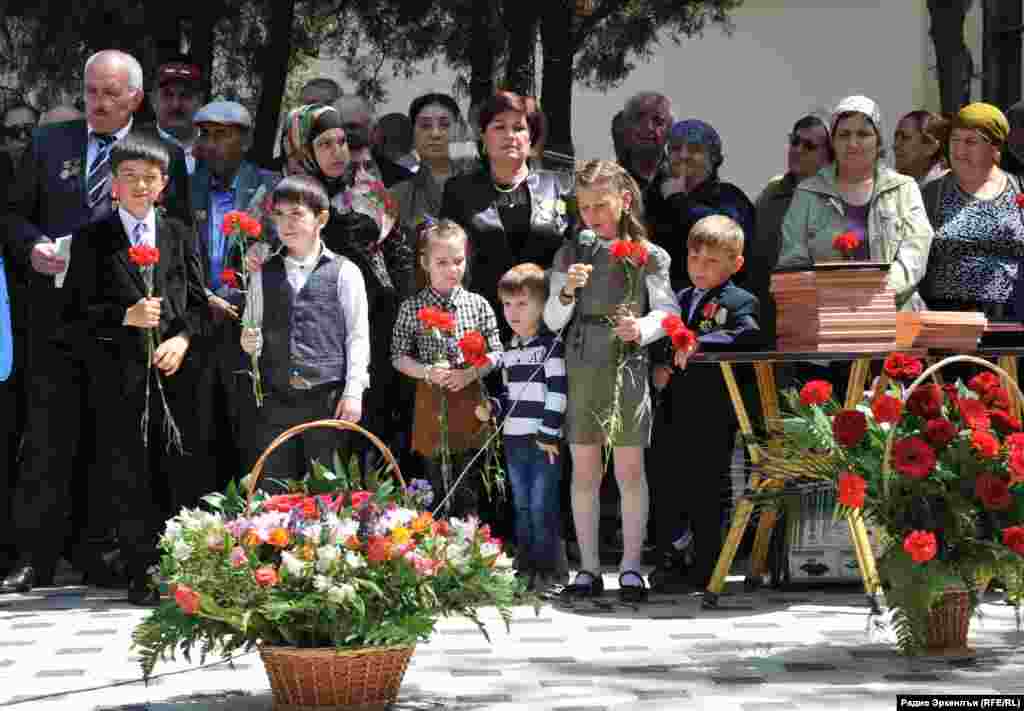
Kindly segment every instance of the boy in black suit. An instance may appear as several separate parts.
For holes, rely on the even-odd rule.
[[[651,589],[664,592],[707,588],[721,548],[723,498],[729,491],[727,483],[737,427],[733,408],[718,366],[710,363],[686,367],[690,354],[677,352],[673,359],[680,372],[673,373],[667,352],[661,352],[663,363],[654,368],[655,386],[664,390],[655,420],[651,458],[655,462],[651,484],[658,544],[664,561],[651,575]],[[727,216],[713,215],[700,219],[691,230],[687,242],[687,270],[693,285],[676,294],[686,326],[697,335],[698,349],[732,351],[750,349],[760,344],[757,297],[731,283],[731,277],[743,267],[744,233],[739,224]],[[693,468],[680,470],[680,462],[692,462]],[[693,558],[685,571],[682,566],[686,558]]]
[[[156,378],[160,378],[175,420],[183,424],[184,448],[189,447],[189,389],[180,374],[193,336],[198,331],[207,308],[201,271],[191,240],[192,233],[182,222],[158,212],[153,205],[168,183],[169,153],[160,140],[138,132],[121,140],[111,149],[112,193],[121,205],[109,217],[80,230],[73,236],[63,339],[70,345],[91,349],[90,400],[98,405],[96,414],[98,471],[107,473],[122,557],[131,580],[130,600],[140,605],[155,598],[148,588],[147,566],[156,562],[156,537],[165,514],[181,505],[195,506],[210,482],[197,481],[185,462],[172,455],[163,435],[164,411]],[[153,296],[148,298],[145,277],[129,256],[129,248],[144,245],[159,249],[159,259],[153,268]],[[148,329],[155,329],[158,343],[150,363],[147,359],[146,337]],[[139,427],[149,397],[148,446],[144,441]]]

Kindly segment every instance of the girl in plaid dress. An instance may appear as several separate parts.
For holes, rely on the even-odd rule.
[[[471,330],[480,333],[486,340],[490,363],[495,363],[502,349],[495,312],[484,297],[467,291],[462,285],[466,270],[467,233],[457,224],[446,219],[429,225],[421,232],[419,264],[427,276],[427,286],[402,303],[393,331],[392,360],[397,370],[416,381],[416,401],[413,420],[412,450],[427,458],[429,476],[435,492],[435,503],[449,497],[441,512],[459,518],[477,513],[481,481],[479,467],[468,473],[448,497],[449,490],[477,449],[483,444],[482,427],[473,410],[483,402],[477,381],[487,375],[493,367],[469,368],[457,342]],[[429,327],[419,317],[424,309],[434,309],[451,316],[451,330]],[[441,466],[441,417],[443,399],[447,399],[447,436],[451,465],[449,471]]]

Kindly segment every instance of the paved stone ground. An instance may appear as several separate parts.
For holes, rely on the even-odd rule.
[[[735,593],[722,598],[723,610],[701,611],[697,596],[653,596],[646,605],[622,606],[613,591],[600,600],[572,606],[546,605],[537,616],[532,608],[517,608],[509,634],[489,612],[492,645],[466,620],[443,620],[433,640],[417,649],[394,711],[425,711],[493,709],[497,711],[567,711],[703,709],[718,711],[787,711],[801,709],[894,709],[897,693],[1024,693],[1024,660],[1012,610],[991,594],[972,624],[971,644],[978,650],[974,660],[908,660],[895,655],[886,632],[869,627],[865,599],[854,587],[806,592],[761,591],[745,595],[734,581]],[[233,663],[188,664],[182,661],[158,666],[159,677],[144,687],[130,644],[132,629],[147,613],[126,603],[121,592],[71,586],[0,597],[0,709],[16,711],[269,711],[273,706],[266,677],[257,653],[242,655]],[[606,586],[615,586],[615,575],[607,573]]]

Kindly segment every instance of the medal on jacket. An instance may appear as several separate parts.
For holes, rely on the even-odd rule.
[[[63,161],[62,170],[59,175],[60,179],[65,181],[72,178],[76,178],[81,175],[82,161],[81,159],[71,159]]]

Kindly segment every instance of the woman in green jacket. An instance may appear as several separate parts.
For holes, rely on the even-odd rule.
[[[916,290],[925,273],[933,233],[916,180],[888,168],[882,161],[884,151],[881,115],[876,103],[867,97],[851,96],[841,101],[833,112],[831,137],[836,160],[815,176],[799,184],[782,226],[782,247],[777,269],[805,266],[820,262],[841,260],[844,255],[832,245],[835,236],[853,231],[860,240],[853,258],[890,263],[889,282],[896,293],[897,305],[906,310],[921,310],[924,304]]]

